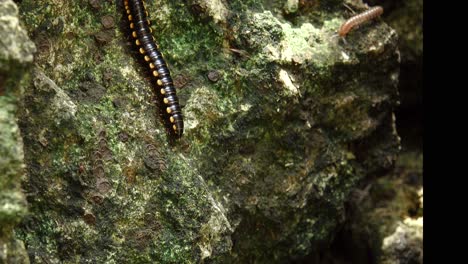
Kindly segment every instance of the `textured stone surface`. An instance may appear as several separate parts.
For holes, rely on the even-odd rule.
[[[153,101],[154,94],[147,74],[135,60],[133,42],[126,29],[121,2],[62,1],[22,0],[22,17],[38,48],[32,80],[25,93],[24,106],[20,119],[25,145],[25,159],[29,175],[24,184],[32,213],[17,231],[27,247],[31,261],[57,263],[64,262],[127,263],[194,263],[204,261],[218,263],[283,263],[321,250],[333,237],[344,218],[344,203],[357,183],[368,176],[378,174],[391,168],[399,145],[392,112],[397,100],[398,58],[396,33],[382,21],[373,21],[349,34],[346,45],[335,37],[337,28],[350,14],[340,1],[298,1],[297,12],[285,12],[286,1],[249,1],[197,0],[184,2],[164,1],[147,1],[148,10],[153,20],[152,27],[179,86],[178,92],[185,117],[186,130],[183,139],[174,145],[169,144]],[[118,27],[105,29],[101,19],[108,16],[114,17]],[[216,82],[207,76],[214,71],[218,72]]]
[[[376,180],[367,180],[363,182],[353,191],[347,204],[346,222],[330,247],[329,251],[324,253],[328,261],[318,263],[360,263],[364,264],[381,263],[422,263],[423,250],[422,245],[423,210],[423,190],[422,186],[423,178],[422,154],[418,152],[404,152],[398,157],[394,170],[388,174]]]
[[[17,106],[22,92],[27,65],[31,65],[34,46],[29,39],[25,31],[20,27],[17,7],[12,1],[0,0],[0,263],[28,263],[25,249],[22,242],[16,239],[13,234],[13,227],[20,222],[27,210],[26,202],[20,188],[20,180],[24,176],[23,147],[16,118]]]
[[[402,263],[423,263],[423,218],[421,217],[415,220],[408,218],[398,225],[393,234],[384,239],[382,248],[383,252],[381,263],[387,264]]]
[[[383,5],[385,9],[384,19],[391,27],[395,29],[399,37],[399,49],[401,53],[400,79],[398,88],[401,102],[396,112],[397,120],[397,126],[399,134],[402,138],[402,145],[408,148],[422,150],[423,142],[422,138],[423,132],[423,32],[423,0],[371,0],[373,4]]]
[[[351,223],[343,229],[348,230],[340,235],[341,243],[347,244],[351,262],[362,263],[422,263],[423,250],[422,245],[423,208],[422,199],[423,185],[423,156],[422,151],[423,145],[422,96],[423,40],[423,0],[410,0],[406,1],[396,0],[380,1],[370,0],[369,5],[382,5],[385,9],[383,20],[387,22],[397,31],[399,38],[399,48],[401,52],[400,78],[399,89],[401,103],[396,112],[397,128],[402,138],[402,146],[403,150],[396,164],[396,171],[377,181],[365,182],[361,192],[370,196],[354,202],[352,217],[348,217]],[[349,245],[360,245],[354,247]],[[366,195],[357,195],[361,197]]]

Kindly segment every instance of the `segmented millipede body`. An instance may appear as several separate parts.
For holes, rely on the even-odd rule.
[[[153,36],[151,35],[152,31],[148,17],[144,1],[140,0],[124,0],[125,11],[128,19],[132,37],[135,41],[136,47],[151,71],[152,77],[157,88],[158,98],[160,97],[161,105],[165,107],[165,115],[168,120],[164,120],[171,125],[170,134],[176,138],[182,137],[184,127],[181,109],[171,75],[166,63],[157,45]]]
[[[383,14],[383,8],[380,6],[375,6],[364,12],[354,16],[350,18],[342,24],[338,32],[339,36],[342,37],[346,36],[349,32],[351,30],[355,27],[360,25],[365,22],[373,19]]]

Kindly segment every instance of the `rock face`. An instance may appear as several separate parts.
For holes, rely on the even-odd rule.
[[[154,33],[168,62],[177,87],[185,119],[185,135],[179,142],[170,145],[154,103],[153,81],[135,59],[136,50],[124,20],[122,3],[102,2],[23,0],[20,5],[22,18],[38,49],[31,84],[26,88],[20,119],[28,175],[24,182],[31,213],[17,230],[18,236],[25,242],[31,261],[42,263],[70,263],[83,262],[106,263],[198,263],[284,263],[321,250],[333,238],[337,226],[344,221],[344,203],[358,181],[391,168],[400,144],[394,128],[393,111],[397,101],[398,64],[397,37],[394,31],[380,20],[373,21],[350,33],[345,43],[335,37],[339,25],[350,16],[342,1],[243,1],[237,0],[147,1]]]
[[[418,149],[422,149],[423,144],[422,140],[423,130],[423,53],[423,0],[409,0],[405,1],[399,0],[387,0],[381,1],[371,0],[375,4],[383,5],[386,11],[384,15],[384,19],[391,27],[395,29],[399,37],[399,48],[401,55],[399,87],[398,87],[401,103],[396,112],[397,120],[397,126],[399,134],[402,138],[402,144],[407,148]]]
[[[401,263],[423,263],[423,250],[422,246],[423,242],[423,218],[421,217],[415,220],[407,218],[403,223],[400,223],[393,234],[384,239],[382,249],[384,253],[382,257],[382,263],[386,264]]]
[[[22,93],[27,66],[31,64],[34,45],[29,39],[26,33],[19,25],[18,10],[15,4],[11,1],[0,0],[0,263],[27,263],[28,258],[22,242],[13,237],[13,228],[24,216],[27,210],[25,199],[20,189],[20,180],[24,175],[23,152],[23,146],[16,119],[17,105]]]
[[[377,180],[370,178],[361,182],[360,187],[356,188],[347,203],[347,218],[346,222],[330,247],[330,257],[334,263],[423,263],[422,226],[423,220],[422,191],[423,174],[422,133],[423,129],[422,118],[422,96],[423,34],[422,30],[423,20],[423,0],[402,1],[398,0],[368,0],[369,5],[380,5],[384,7],[383,20],[398,32],[399,40],[399,47],[401,54],[399,89],[401,103],[396,111],[397,129],[402,138],[403,150],[396,162],[395,169],[387,175]]]

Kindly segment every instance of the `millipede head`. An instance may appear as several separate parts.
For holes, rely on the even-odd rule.
[[[174,118],[174,123],[172,125],[172,129],[174,133],[173,135],[177,138],[180,139],[182,137],[183,131],[183,123],[182,119],[179,119],[182,117],[177,117],[179,118]]]

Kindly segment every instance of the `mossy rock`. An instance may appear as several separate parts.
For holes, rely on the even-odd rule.
[[[25,199],[20,187],[21,180],[24,176],[23,146],[17,121],[17,110],[24,86],[27,85],[27,70],[31,65],[35,48],[33,43],[29,39],[24,29],[20,26],[17,7],[12,1],[0,0],[0,263],[28,263],[28,258],[22,241],[15,238],[13,228],[20,222],[27,212],[27,207]]]
[[[333,237],[344,216],[344,203],[357,182],[371,175],[376,175],[391,168],[399,147],[399,140],[394,127],[393,110],[397,103],[398,58],[396,33],[382,21],[372,21],[352,32],[344,42],[335,37],[337,28],[350,15],[340,1],[298,1],[296,10],[282,1],[237,0],[147,1],[153,32],[169,65],[176,84],[185,120],[185,135],[177,143],[169,140],[154,103],[153,81],[135,58],[137,54],[127,30],[122,1],[64,1],[22,0],[20,6],[23,21],[38,48],[32,79],[25,92],[20,118],[28,177],[24,182],[31,213],[17,230],[19,236],[25,243],[32,261],[39,263],[200,263],[284,263],[321,250]]]

